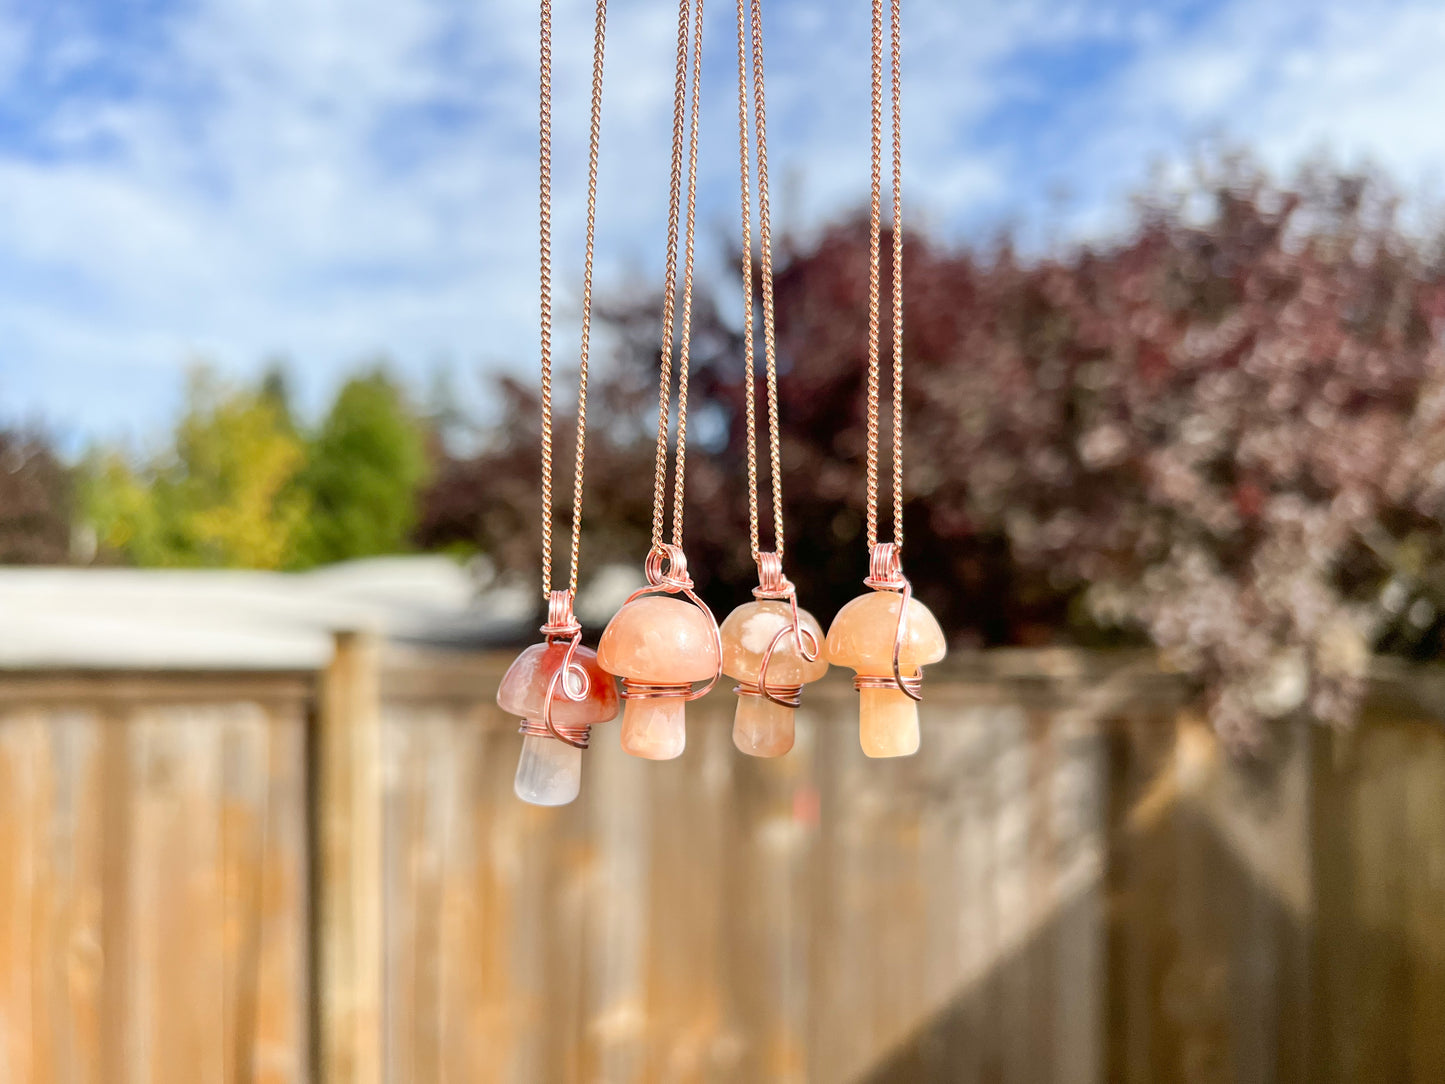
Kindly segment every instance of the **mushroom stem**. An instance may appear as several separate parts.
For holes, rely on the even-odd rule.
[[[775,702],[758,695],[738,695],[732,739],[739,752],[758,757],[776,757],[787,753],[794,744],[795,709]]]
[[[860,742],[863,752],[871,758],[885,758],[913,755],[920,746],[919,716],[916,702],[899,689],[865,687],[860,690]]]
[[[514,792],[518,798],[535,805],[556,806],[568,804],[576,798],[580,791],[582,752],[580,748],[552,738],[528,732],[524,737],[523,745],[514,781]]]
[[[643,698],[628,698],[625,702],[621,732],[622,748],[631,755],[654,760],[670,760],[682,755],[686,744],[685,717],[686,701],[681,692],[673,695],[653,695]]]

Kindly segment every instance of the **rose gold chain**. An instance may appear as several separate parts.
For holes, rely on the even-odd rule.
[[[741,274],[742,278],[744,358],[745,362],[746,442],[750,529],[750,551],[755,561],[760,551],[757,470],[755,387],[754,313],[753,303],[749,139],[746,17],[744,6],[747,0],[738,0],[737,7],[739,163],[742,240]]]
[[[551,36],[552,15],[550,0],[540,0],[539,101],[539,146],[540,322],[541,413],[542,507],[542,589],[544,597],[550,596],[552,560],[552,428],[551,379],[551,337],[552,315],[551,282]]]
[[[551,140],[552,10],[550,0],[540,0],[540,88],[539,147],[541,372],[543,535],[543,596],[550,599],[552,568],[552,497],[553,449],[551,357],[552,292],[551,275]],[[569,575],[569,591],[575,593],[578,585],[584,478],[586,411],[590,342],[601,110],[605,52],[606,0],[597,0],[591,88],[586,227],[579,360],[579,375]]]
[[[757,150],[757,176],[761,286],[773,512],[774,551],[780,559],[785,551],[776,356],[770,210],[768,177],[761,0],[738,0],[739,122],[743,257],[745,383],[751,555],[757,560],[760,552],[760,521],[757,480],[755,356],[753,328],[751,226],[748,109],[748,41],[752,44],[752,89]]]
[[[904,543],[903,464],[903,250],[902,197],[902,158],[901,5],[901,0],[892,0],[890,13],[892,118],[893,220],[892,224],[893,382],[892,427],[893,457],[894,545],[900,551]]]
[[[674,455],[672,546],[682,547],[685,478],[686,424],[690,359],[698,149],[700,72],[703,40],[703,0],[680,0],[666,259],[662,320],[662,341],[659,386],[659,417],[655,465],[652,549],[660,552],[663,542],[672,380],[675,356],[678,376],[677,430]],[[682,271],[681,325],[678,344],[673,344],[677,305],[677,266],[680,219],[682,227],[683,266]],[[684,144],[687,156],[685,206],[682,182]],[[692,31],[692,55],[689,63],[689,26]]]
[[[871,198],[869,276],[869,358],[867,400],[867,540],[870,551],[877,545],[878,525],[880,338],[880,280],[883,95],[883,0],[872,0]],[[903,455],[902,432],[903,361],[903,285],[901,93],[901,0],[890,0],[890,29],[893,217],[892,226],[892,331],[893,397],[892,410],[894,545],[900,549],[903,542]]]

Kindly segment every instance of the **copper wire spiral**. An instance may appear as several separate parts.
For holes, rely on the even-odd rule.
[[[786,636],[794,635],[798,654],[808,662],[816,660],[820,649],[816,636],[809,630],[800,625],[795,598],[792,599],[792,622],[780,628],[771,641],[762,658],[757,682],[740,681],[733,691],[739,695],[750,696],[760,696],[780,706],[795,708],[800,706],[801,684],[774,685],[768,681],[768,669],[776,649]]]
[[[876,688],[898,689],[914,701],[921,701],[922,669],[916,675],[906,676],[901,673],[900,656],[906,634],[908,609],[912,598],[911,582],[902,574],[901,559],[898,546],[890,542],[873,544],[870,553],[870,573],[863,583],[874,590],[900,592],[901,596],[892,652],[892,676],[856,675],[854,681],[855,689]]]
[[[773,551],[758,552],[759,586],[751,591],[756,599],[789,602],[791,609],[791,620],[773,638],[763,656],[757,682],[741,682],[733,691],[741,695],[757,695],[783,706],[795,708],[800,705],[801,685],[774,685],[767,680],[768,669],[775,651],[784,638],[791,633],[796,651],[804,661],[812,662],[818,659],[821,647],[814,633],[801,625],[795,587],[783,572],[781,554]]]
[[[567,638],[568,646],[561,664],[551,677],[544,695],[541,717],[537,719],[523,719],[518,731],[525,735],[551,737],[580,749],[589,747],[590,725],[559,724],[552,718],[555,700],[559,695],[565,700],[575,703],[585,702],[590,692],[591,680],[585,669],[574,660],[581,641],[581,628],[572,611],[573,592],[568,589],[550,591],[547,622],[540,629],[549,645]]]

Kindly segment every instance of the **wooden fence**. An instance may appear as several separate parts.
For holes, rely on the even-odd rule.
[[[343,636],[328,674],[0,674],[0,1082],[132,1082],[819,1081],[1442,1081],[1445,1069],[1445,683],[1438,672],[1381,673],[1361,727],[1341,736],[1302,724],[1282,729],[1266,758],[1245,767],[1227,758],[1175,682],[1139,657],[997,652],[929,674],[923,752],[907,761],[869,762],[858,750],[845,679],[809,688],[794,752],[769,762],[731,750],[726,693],[692,705],[687,755],[662,765],[623,756],[610,726],[596,734],[580,801],[559,811],[524,806],[510,795],[519,739],[490,701],[505,658],[385,653],[364,637]]]

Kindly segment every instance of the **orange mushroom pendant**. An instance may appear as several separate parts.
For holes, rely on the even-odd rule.
[[[738,606],[723,622],[720,629],[723,672],[739,681],[734,690],[738,697],[732,737],[737,750],[752,756],[775,757],[787,753],[794,744],[795,718],[803,685],[816,681],[826,673],[829,665],[822,652],[823,632],[815,618],[797,605],[793,585],[782,574],[781,561],[775,553],[759,554],[760,584],[754,591],[755,601]]]
[[[865,755],[875,758],[906,756],[918,751],[920,739],[917,703],[921,698],[922,666],[942,660],[946,650],[942,630],[927,607],[912,597],[911,586],[902,573],[897,551],[891,542],[874,546],[866,585],[874,590],[849,602],[836,614],[825,643],[829,663],[855,669],[854,687],[860,692],[860,744]]]
[[[626,752],[645,759],[666,760],[682,755],[686,743],[685,704],[709,691],[721,674],[721,646],[717,623],[710,610],[694,592],[681,548],[664,544],[649,554],[646,566],[648,585],[633,593],[607,626],[599,644],[597,660],[602,669],[621,678],[624,704],[621,743]]]
[[[591,725],[614,719],[619,707],[615,681],[598,665],[596,653],[580,644],[581,630],[571,613],[571,591],[553,591],[550,598],[548,622],[541,629],[547,640],[529,647],[511,663],[498,688],[497,703],[504,711],[522,717],[523,746],[514,782],[514,793],[521,799],[535,805],[554,806],[571,803],[580,791],[582,750],[588,746]]]

